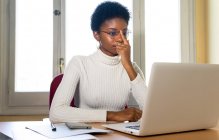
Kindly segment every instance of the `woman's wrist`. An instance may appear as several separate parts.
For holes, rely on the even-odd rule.
[[[113,120],[114,114],[116,112],[108,111],[107,112],[107,116],[106,120],[109,121],[113,121],[114,119]]]
[[[126,65],[123,65],[131,81],[133,81],[137,76],[137,74],[134,69],[131,63],[130,63]]]
[[[123,119],[120,114],[119,112],[111,111],[107,111],[107,119],[105,120],[110,121],[119,121],[117,122],[123,121],[120,119]]]

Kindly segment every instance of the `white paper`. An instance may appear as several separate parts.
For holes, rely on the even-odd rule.
[[[45,136],[49,138],[61,138],[71,136],[79,135],[83,134],[96,133],[108,133],[112,131],[108,130],[94,128],[90,129],[69,129],[64,123],[54,124],[56,128],[56,131],[52,131],[50,123],[38,122],[40,123],[26,126],[26,128],[31,130],[35,132]]]
[[[49,138],[42,135],[34,132],[34,131],[27,129],[23,127],[21,128],[17,128],[12,130],[13,138],[13,140],[55,140],[50,138]],[[54,139],[57,140],[97,140],[97,138],[89,134],[83,134],[81,135],[77,135],[71,136],[60,138]]]

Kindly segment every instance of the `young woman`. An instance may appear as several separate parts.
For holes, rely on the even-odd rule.
[[[130,14],[127,8],[116,2],[107,1],[98,5],[91,17],[91,29],[92,29],[94,38],[99,42],[99,47],[96,52],[89,56],[76,56],[72,58],[65,71],[64,76],[57,90],[52,102],[50,110],[50,120],[53,122],[93,122],[116,121],[136,121],[141,118],[142,113],[141,109],[143,105],[146,92],[146,84],[145,84],[142,72],[136,64],[131,62],[130,55],[130,46],[129,42],[126,38],[129,32],[127,27],[130,18]],[[79,95],[79,101],[78,108],[72,107],[71,108],[70,103],[74,96],[77,86],[79,90],[78,97]],[[140,108],[125,108],[132,93]]]

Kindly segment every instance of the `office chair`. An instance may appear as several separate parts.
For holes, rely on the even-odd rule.
[[[63,74],[61,74],[56,76],[55,76],[51,83],[50,87],[49,100],[49,109],[51,106],[51,104],[55,93],[59,85],[60,84],[63,77]],[[76,107],[74,103],[74,97],[70,105],[73,107]]]

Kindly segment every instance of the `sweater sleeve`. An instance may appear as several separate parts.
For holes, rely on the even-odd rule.
[[[81,108],[71,107],[70,104],[74,96],[77,85],[79,83],[80,79],[80,66],[79,59],[75,56],[70,62],[64,73],[63,79],[62,80],[54,96],[51,106],[50,110],[49,115],[50,120],[55,123],[60,122],[105,122],[106,120],[106,110],[85,109]]]
[[[145,100],[147,92],[147,87],[145,82],[143,73],[139,67],[138,67],[136,63],[133,63],[133,66],[135,70],[137,73],[137,77],[132,81],[131,82],[131,92],[133,96],[137,102],[141,110],[142,108],[143,110],[143,107]]]

